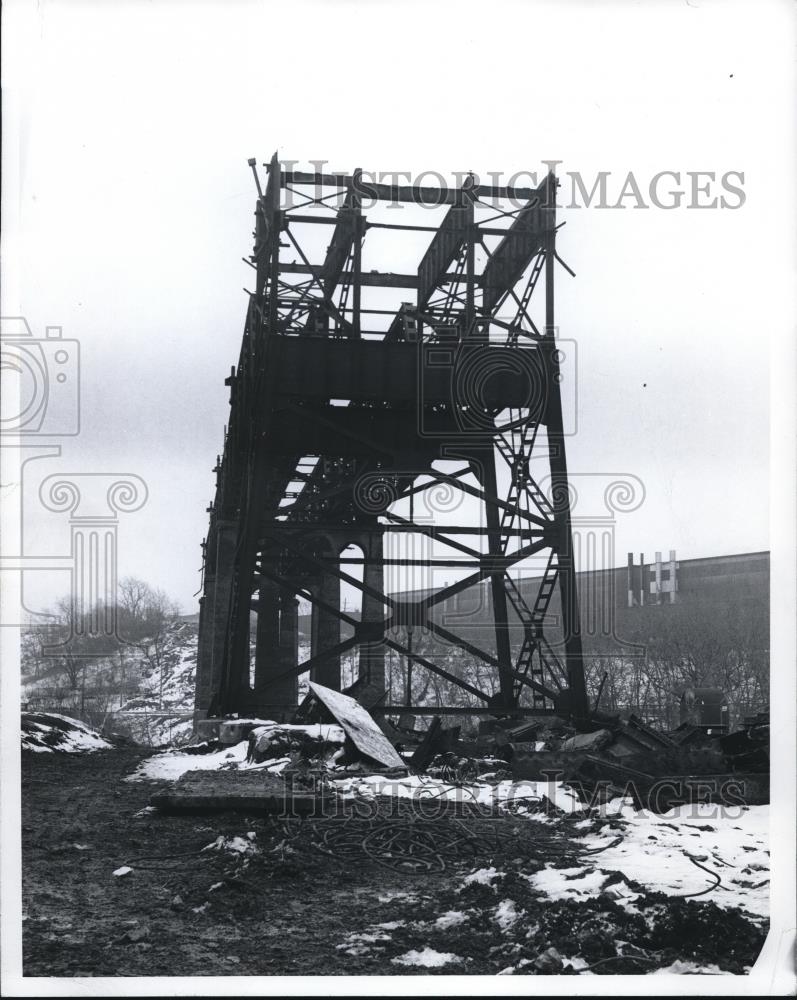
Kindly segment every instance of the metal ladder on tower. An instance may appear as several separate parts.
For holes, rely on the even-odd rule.
[[[458,302],[456,290],[464,275],[467,262],[468,252],[467,244],[463,244],[459,252],[452,278],[449,282],[445,294],[445,299],[442,310],[441,326],[450,322],[453,311]]]
[[[536,436],[536,429],[530,441],[523,440],[521,454],[517,454],[503,436],[499,434],[496,439],[496,446],[507,464],[511,472],[511,490],[509,504],[514,505],[522,491],[527,494],[541,515],[548,519],[553,520],[554,514],[553,506],[525,467]],[[508,524],[510,513],[509,509],[505,508],[502,513],[502,529]],[[523,432],[525,438],[526,427]]]
[[[524,627],[524,640],[515,669],[524,676],[529,676],[540,684],[550,689],[550,680],[561,691],[565,685],[566,676],[561,663],[542,632],[545,618],[558,578],[558,565],[555,565],[556,553],[551,551],[533,606],[529,606],[514,580],[510,576],[505,576],[505,587],[508,596]],[[534,707],[543,707],[546,697],[534,688],[532,699]]]
[[[520,335],[524,316],[531,326],[536,337],[541,336],[533,322],[527,314],[528,305],[535,288],[546,258],[544,252],[540,252],[535,259],[529,279],[519,302],[515,319],[510,326],[507,338],[507,346],[515,346]]]

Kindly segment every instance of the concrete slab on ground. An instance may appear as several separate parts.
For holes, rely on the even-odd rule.
[[[259,812],[287,816],[311,815],[321,810],[324,799],[320,793],[290,788],[282,778],[256,771],[243,772],[231,771],[192,771],[183,775],[169,787],[154,794],[150,800],[151,804],[166,812],[211,812],[234,811]]]

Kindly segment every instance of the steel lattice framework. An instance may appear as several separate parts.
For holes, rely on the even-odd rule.
[[[469,178],[456,188],[371,183],[362,175],[307,173],[284,169],[274,154],[263,187],[254,161],[250,161],[257,186],[254,273],[238,366],[229,374],[230,414],[205,543],[196,706],[200,712],[254,711],[286,714],[296,703],[297,677],[302,672],[333,688],[340,688],[340,656],[359,648],[359,678],[384,691],[386,648],[457,686],[472,704],[502,712],[515,711],[526,688],[525,708],[588,717],[574,567],[554,304],[556,180],[550,173],[536,189],[487,187]],[[449,628],[437,612],[447,601],[484,581],[489,592],[495,640],[486,648]],[[403,501],[443,485],[471,499],[481,517],[444,525],[397,512]],[[411,632],[418,627],[489,668],[497,683],[489,691],[412,646]],[[369,234],[381,247],[408,236],[426,247],[411,274],[363,268]],[[407,599],[384,586],[385,567],[456,570],[465,577]],[[385,535],[421,536],[448,556],[386,557]],[[513,577],[526,559],[548,557],[537,594],[531,600]],[[298,597],[313,605],[311,658],[298,663]],[[549,600],[558,587],[561,601],[561,638],[555,648],[544,636]],[[360,590],[360,616],[341,610],[341,583]],[[387,205],[413,209],[410,221],[388,221]],[[250,676],[252,610],[257,613],[254,679]],[[549,485],[546,494],[531,473],[541,462]],[[519,650],[512,650],[509,624],[523,634]],[[362,559],[340,555],[352,543],[362,548]],[[389,303],[388,299],[414,293],[414,302]],[[310,262],[327,241],[323,261]],[[542,320],[531,309],[543,299]],[[341,622],[352,632],[341,639]]]

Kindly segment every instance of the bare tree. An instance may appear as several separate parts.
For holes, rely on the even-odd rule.
[[[730,602],[691,599],[679,604],[635,608],[623,616],[621,629],[624,640],[639,645],[635,656],[611,639],[600,642],[592,637],[585,645],[587,684],[593,700],[604,672],[608,674],[600,705],[607,710],[627,709],[657,719],[670,729],[678,724],[680,696],[688,687],[716,687],[722,689],[730,703],[732,722],[738,722],[743,715],[762,709],[768,702],[769,644],[768,640],[769,618],[766,602],[752,594],[741,594]]]
[[[180,613],[179,607],[164,591],[154,588],[137,578],[127,577],[120,582],[117,620],[119,640],[123,645],[137,649],[141,654],[144,661],[159,677],[159,706],[163,706],[163,692],[164,672],[172,657],[167,640],[170,632]]]

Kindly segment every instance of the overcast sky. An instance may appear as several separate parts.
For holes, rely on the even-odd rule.
[[[649,205],[648,183],[660,170],[681,173],[680,208],[586,208],[562,209],[559,253],[578,276],[557,275],[557,318],[562,337],[578,342],[578,371],[568,370],[566,405],[577,405],[578,433],[567,442],[572,473],[630,473],[645,483],[646,503],[616,522],[617,563],[629,551],[677,550],[680,559],[768,549],[770,352],[792,335],[794,136],[794,20],[787,4],[669,3],[399,3],[90,2],[5,4],[4,102],[5,146],[3,315],[25,315],[37,337],[53,324],[81,344],[82,428],[79,437],[62,439],[62,456],[32,464],[26,500],[28,554],[64,555],[70,546],[66,517],[41,513],[35,495],[42,475],[67,471],[136,473],[148,483],[149,503],[139,512],[120,516],[119,571],[156,583],[193,611],[215,463],[229,407],[224,378],[237,359],[251,271],[240,259],[250,253],[254,186],[246,158],[324,159],[337,170],[544,173],[543,160],[560,160],[559,175],[578,171],[589,185],[605,170],[612,205],[632,170]],[[690,170],[716,173],[711,193],[740,208],[690,209]],[[68,578],[47,572],[26,581],[26,600],[33,611],[67,590]],[[743,172],[743,199],[720,189],[720,177]]]

